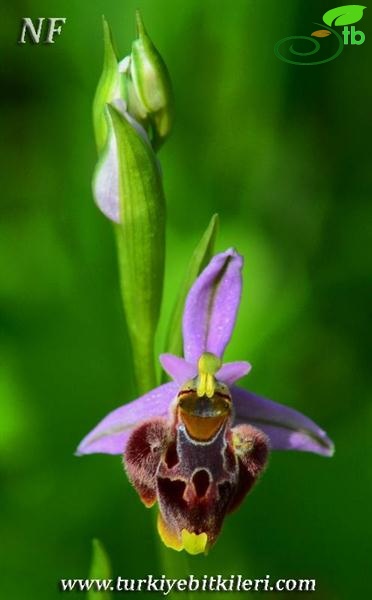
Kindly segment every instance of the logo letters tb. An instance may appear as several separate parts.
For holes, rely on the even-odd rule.
[[[349,37],[350,35],[351,39],[350,43],[353,45],[362,45],[365,40],[365,34],[361,31],[357,31],[355,30],[355,26],[351,26],[351,30],[350,32],[349,27],[345,26],[344,27],[342,31],[343,36],[345,45],[349,44]]]

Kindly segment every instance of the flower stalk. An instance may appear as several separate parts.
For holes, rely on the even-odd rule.
[[[137,11],[137,39],[133,42],[131,54],[119,62],[117,58],[108,22],[103,21],[104,44],[104,63],[93,106],[93,120],[99,157],[93,180],[93,193],[99,208],[114,223],[117,246],[122,298],[131,342],[135,377],[140,394],[157,385],[154,357],[154,341],[159,318],[163,286],[165,251],[165,201],[159,163],[155,151],[170,133],[171,123],[171,92],[168,72],[162,59],[146,32],[140,15]]]
[[[141,397],[108,414],[80,443],[77,454],[89,454],[99,452],[122,455],[127,475],[146,508],[158,504],[157,530],[166,547],[192,554],[207,553],[219,536],[225,517],[239,506],[263,473],[271,450],[297,450],[332,456],[333,444],[324,431],[310,419],[292,408],[283,406],[240,388],[234,384],[251,370],[251,365],[244,361],[223,363],[224,354],[233,332],[241,299],[243,258],[233,247],[212,257],[217,223],[215,215],[193,255],[172,316],[167,348],[177,352],[161,354],[158,360],[172,381],[158,386],[154,361],[154,341],[159,318],[163,287],[165,236],[165,201],[159,164],[155,153],[169,134],[172,121],[172,107],[169,76],[163,61],[149,38],[138,12],[137,17],[137,38],[128,57],[118,62],[108,26],[104,23],[105,61],[94,104],[94,121],[99,157],[94,179],[94,192],[97,204],[105,215],[114,222],[117,243],[122,296],[133,353],[134,370]]]

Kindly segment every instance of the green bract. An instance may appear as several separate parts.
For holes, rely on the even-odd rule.
[[[110,105],[109,112],[115,137],[118,159],[120,222],[116,227],[122,295],[133,352],[134,367],[139,391],[144,392],[151,388],[156,380],[154,361],[154,338],[159,316],[163,285],[165,238],[165,203],[161,179],[155,156],[149,144],[139,135],[137,131],[117,109]]]
[[[105,112],[106,104],[112,102],[118,94],[119,84],[119,74],[117,57],[113,46],[112,37],[109,25],[103,17],[104,56],[104,62],[102,74],[98,84],[93,104],[93,119],[97,148],[99,153],[102,151],[107,141],[107,122]]]

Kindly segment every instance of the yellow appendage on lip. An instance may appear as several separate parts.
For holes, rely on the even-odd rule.
[[[181,551],[183,548],[182,542],[178,539],[177,535],[170,531],[165,522],[160,512],[157,519],[157,527],[159,535],[165,546],[177,551]]]
[[[199,534],[191,533],[187,530],[183,529],[181,533],[183,547],[189,554],[194,555],[206,552],[206,548],[208,540],[207,534],[203,532],[204,533]]]
[[[181,541],[177,535],[171,532],[167,526],[160,512],[158,515],[157,524],[158,532],[163,543],[170,548],[177,551],[186,550],[189,554],[194,555],[207,552],[207,548],[208,538],[206,533],[197,534],[190,532],[186,529],[182,529],[181,536]]]

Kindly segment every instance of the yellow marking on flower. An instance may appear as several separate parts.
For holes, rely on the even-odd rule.
[[[212,398],[215,392],[216,384],[215,373],[221,368],[221,360],[212,353],[206,352],[201,355],[198,362],[198,371],[199,371],[197,387],[197,395],[200,397],[207,396],[208,398]]]
[[[215,435],[227,418],[227,414],[224,414],[212,417],[205,417],[195,416],[180,409],[180,413],[181,419],[185,425],[188,432],[191,437],[197,440],[206,441],[210,440]]]
[[[239,434],[235,433],[233,435],[232,442],[233,440],[233,445],[236,455],[241,456],[252,450],[253,446],[253,442],[250,440],[243,440]]]
[[[183,547],[189,554],[194,555],[206,552],[206,548],[208,540],[207,534],[204,532],[200,534],[191,533],[187,530],[183,529],[181,533]]]
[[[159,535],[163,543],[168,547],[174,550],[179,551],[183,550],[183,544],[179,538],[174,533],[170,531],[159,512],[157,520],[157,527]]]

